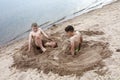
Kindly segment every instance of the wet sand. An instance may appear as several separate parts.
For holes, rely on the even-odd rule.
[[[68,45],[66,39],[68,39],[64,36],[61,36],[65,34],[59,33],[52,34],[52,36],[53,38],[54,36],[55,41],[58,42],[58,47],[54,49],[52,48],[47,48],[47,51],[45,53],[41,53],[41,50],[36,48],[37,47],[33,47],[31,52],[29,53],[27,52],[28,46],[27,42],[13,57],[14,61],[13,67],[17,67],[15,68],[22,70],[26,70],[30,68],[37,69],[39,70],[37,71],[44,71],[44,73],[48,74],[50,72],[54,72],[52,73],[58,74],[62,76],[66,75],[75,74],[79,76],[83,74],[86,71],[88,71],[95,68],[96,66],[100,68],[102,67],[100,66],[105,64],[101,64],[102,59],[106,58],[110,56],[111,56],[112,53],[113,52],[108,49],[109,45],[108,43],[97,41],[89,40],[91,41],[85,41],[85,39],[83,43],[82,43],[80,51],[76,53],[77,54],[73,56],[67,53],[68,51],[67,47]],[[87,35],[88,37],[91,36],[96,36],[94,35],[100,36],[98,35],[103,35],[103,32],[95,31],[81,31],[81,32],[83,36]]]
[[[48,48],[47,52],[43,54],[39,54],[39,50],[33,51],[34,52],[28,54],[26,51],[27,49],[27,40],[29,39],[22,39],[16,42],[4,47],[0,48],[0,66],[1,64],[0,68],[0,80],[119,80],[120,78],[120,66],[119,68],[120,62],[120,51],[119,53],[120,45],[120,26],[119,28],[120,22],[120,12],[119,14],[120,8],[120,1],[116,2],[106,6],[101,9],[95,10],[90,12],[66,21],[57,25],[56,27],[52,27],[47,30],[46,32],[47,34],[51,34],[51,36],[55,37],[55,40],[59,41],[59,47],[54,49],[51,52],[51,48]],[[66,43],[64,41],[66,37],[64,37],[64,28],[70,24],[72,25],[76,28],[74,29],[80,31],[83,35],[84,41],[81,48],[80,52],[74,56],[68,55],[65,52],[66,47]]]

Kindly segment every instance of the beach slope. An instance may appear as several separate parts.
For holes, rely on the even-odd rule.
[[[15,58],[14,58],[16,54],[21,56],[20,52],[21,48],[26,45],[27,41],[27,39],[22,39],[4,47],[0,48],[0,80],[119,80],[120,78],[120,30],[120,5],[120,1],[118,0],[118,1],[111,4],[103,7],[103,8],[92,11],[76,17],[72,19],[68,20],[56,25],[56,27],[52,27],[47,30],[46,33],[50,34],[56,37],[56,39],[61,41],[60,36],[65,37],[62,35],[66,32],[64,32],[64,28],[68,25],[72,25],[76,28],[74,29],[79,31],[83,34],[84,42],[89,44],[90,48],[87,48],[88,52],[79,55],[79,57],[72,58],[70,57],[68,58],[64,56],[68,56],[59,54],[58,53],[59,57],[57,58],[53,57],[56,60],[51,60],[51,56],[57,55],[55,54],[51,55],[47,55],[50,60],[47,61],[51,61],[56,65],[58,65],[58,64],[54,62],[59,58],[60,60],[61,59],[61,64],[63,59],[66,59],[63,61],[66,66],[62,65],[60,66],[64,67],[63,66],[65,67],[64,71],[67,70],[65,73],[57,73],[61,70],[61,67],[58,67],[60,70],[53,68],[58,71],[58,72],[52,71],[54,70],[51,71],[47,68],[50,72],[45,73],[46,71],[39,70],[39,68],[41,69],[41,67],[37,68],[39,67],[34,67],[33,65],[27,69],[22,69],[21,67],[25,67],[25,65],[19,66],[14,65],[15,63]],[[41,60],[45,58],[46,58],[46,55],[42,55],[44,58],[40,58]],[[89,50],[94,53],[92,54],[89,53]],[[95,66],[98,65],[100,61],[101,64],[99,66]],[[73,59],[73,61],[69,61],[69,59]],[[24,56],[25,60],[28,57]],[[19,57],[16,60],[20,61]],[[77,69],[80,72],[80,73],[77,73]],[[33,63],[34,59],[30,61]],[[44,60],[40,62],[45,62],[45,60]],[[84,62],[84,66],[82,65],[83,63],[81,62]],[[64,57],[66,58],[61,58],[61,56]],[[53,65],[49,65],[51,66],[55,67]],[[83,73],[81,74],[80,70]],[[95,51],[90,50],[92,49]],[[45,66],[42,67],[46,67],[46,64]],[[30,62],[29,59],[28,62]],[[80,67],[80,69],[77,68]],[[95,54],[98,53],[100,54]],[[90,56],[93,55],[95,56]],[[69,71],[72,70],[74,71]]]

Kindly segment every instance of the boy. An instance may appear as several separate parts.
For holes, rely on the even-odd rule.
[[[44,53],[46,50],[45,46],[46,47],[54,47],[52,48],[57,47],[57,43],[53,41],[48,42],[44,42],[43,37],[43,35],[47,38],[49,39],[48,35],[40,28],[39,29],[37,23],[33,23],[31,26],[32,30],[29,35],[29,42],[28,51],[32,50],[31,49],[31,45],[32,41],[33,40],[36,46],[36,47],[41,48],[41,49]]]
[[[68,37],[69,37],[70,44],[69,49],[70,47],[70,52],[72,55],[76,55],[74,54],[79,51],[81,46],[82,41],[83,41],[81,33],[77,31],[74,31],[74,30],[73,26],[70,25],[65,28],[65,32],[66,32]]]

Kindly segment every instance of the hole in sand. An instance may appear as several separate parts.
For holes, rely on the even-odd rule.
[[[46,73],[49,73],[50,71],[54,73],[56,73],[62,76],[63,75],[68,75],[72,74],[81,75],[86,71],[93,69],[96,67],[101,67],[101,65],[104,65],[101,62],[103,59],[108,57],[111,56],[112,52],[108,49],[109,44],[107,43],[95,41],[84,41],[82,45],[81,50],[74,56],[69,55],[65,53],[66,48],[67,44],[66,41],[65,43],[63,37],[62,40],[58,38],[55,40],[58,40],[59,47],[53,49],[49,48],[46,49],[48,49],[45,54],[40,54],[40,50],[36,49],[36,48],[31,51],[31,53],[27,53],[27,44],[25,45],[17,52],[16,53],[13,58],[14,60],[14,66],[19,69],[24,70],[28,69],[29,68],[33,68],[33,69],[37,68],[39,71],[43,70],[45,74]],[[54,37],[59,37],[61,36],[57,34],[57,36],[54,35]]]

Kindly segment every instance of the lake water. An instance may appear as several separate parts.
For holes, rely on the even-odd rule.
[[[0,45],[5,43],[13,39],[17,36],[25,32],[30,29],[30,27],[31,23],[36,22],[39,24],[42,24],[49,21],[49,23],[47,25],[52,23],[64,17],[67,17],[65,18],[72,16],[76,11],[76,14],[80,13],[81,14],[90,10],[95,9],[95,7],[100,7],[113,1],[114,0],[0,0]]]

